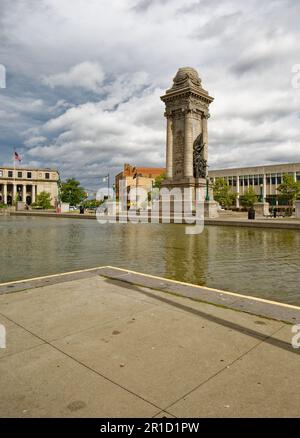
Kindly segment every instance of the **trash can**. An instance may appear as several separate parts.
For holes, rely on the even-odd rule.
[[[248,211],[248,220],[254,220],[255,218],[255,210],[252,206]]]
[[[80,214],[84,214],[84,207],[82,206],[80,206]]]

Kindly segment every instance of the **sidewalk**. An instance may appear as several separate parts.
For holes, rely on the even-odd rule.
[[[291,347],[291,325],[274,319],[270,319],[178,296],[158,290],[168,288],[168,281],[157,278],[158,289],[154,287],[154,277],[143,276],[152,286],[147,287],[137,283],[128,271],[111,268],[102,268],[65,275],[59,275],[0,286],[0,321],[7,329],[7,349],[0,349],[0,416],[19,417],[212,417],[274,417],[299,417],[300,396],[299,351]],[[300,308],[291,307],[296,323],[300,323]],[[184,285],[171,281],[179,294]],[[228,299],[228,307],[232,300]]]

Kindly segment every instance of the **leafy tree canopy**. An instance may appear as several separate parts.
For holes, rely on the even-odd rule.
[[[254,206],[254,203],[258,202],[258,198],[253,188],[251,186],[244,194],[240,196],[240,204],[245,208],[250,208]]]
[[[277,189],[277,190],[280,194],[280,198],[285,200],[288,202],[289,208],[289,213],[292,214],[293,206],[294,201],[300,197],[300,183],[299,181],[295,181],[293,176],[288,174],[284,174],[286,175],[283,175],[283,179],[282,183]]]
[[[167,174],[163,173],[159,175],[155,178],[155,181],[153,187],[156,188],[160,189],[162,184],[162,183],[166,177],[166,175]]]
[[[38,207],[44,209],[50,209],[52,206],[51,201],[51,197],[50,193],[44,191],[37,195],[36,201],[33,205],[32,203],[32,207]]]
[[[73,178],[70,178],[60,184],[60,197],[62,202],[65,202],[70,204],[76,206],[81,203],[85,200],[87,196],[85,190],[80,184],[80,182]]]
[[[235,204],[235,202],[237,195],[236,193],[232,193],[229,185],[227,181],[223,178],[217,178],[213,186],[214,199],[223,207],[229,208]]]

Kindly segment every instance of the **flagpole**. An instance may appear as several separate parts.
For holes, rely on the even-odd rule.
[[[18,191],[16,190],[17,188],[15,187],[16,183],[16,167],[15,152],[16,152],[14,147],[13,157],[14,167],[14,181],[13,194],[13,198],[16,193]],[[12,201],[14,204],[15,200],[15,199],[13,199]]]

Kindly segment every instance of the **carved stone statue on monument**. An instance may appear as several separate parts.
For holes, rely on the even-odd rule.
[[[203,140],[203,134],[201,133],[196,139],[193,145],[193,161],[194,177],[197,178],[206,178],[207,174],[207,161],[204,157],[205,144]]]

